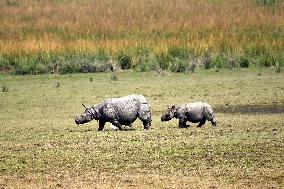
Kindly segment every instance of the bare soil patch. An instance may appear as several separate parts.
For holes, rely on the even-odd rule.
[[[214,108],[215,112],[229,113],[231,114],[235,113],[248,114],[258,114],[277,113],[284,113],[284,104],[268,104],[263,105],[232,105],[222,106],[216,107]]]

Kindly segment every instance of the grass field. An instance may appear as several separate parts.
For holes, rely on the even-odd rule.
[[[284,0],[138,0],[0,0],[0,188],[284,188],[284,76],[283,72],[284,58]],[[151,130],[144,131],[142,123],[138,120],[126,131],[116,131],[108,124],[103,132],[97,132],[98,125],[95,121],[82,126],[76,126],[74,122],[75,115],[84,111],[81,102],[88,105],[99,103],[107,98],[135,94],[145,95],[152,106],[153,121]],[[177,119],[163,124],[159,119],[168,106],[195,101],[205,101],[212,105],[218,119],[218,127],[212,127],[208,122],[202,129],[193,124],[188,128],[182,129],[177,127]],[[117,68],[118,72],[98,73],[110,71]]]
[[[1,0],[0,5],[0,71],[21,74],[88,72],[94,72],[102,54],[104,58],[115,60],[119,64],[127,64],[127,67],[137,67],[141,70],[150,70],[160,66],[177,72],[177,68],[171,68],[170,64],[201,64],[212,63],[211,67],[217,67],[244,66],[244,61],[254,65],[268,67],[272,66],[283,65],[284,59],[284,0],[241,0],[237,1],[233,0],[142,0],[138,1],[126,0],[73,0],[69,1],[63,0]]]
[[[0,75],[0,84],[2,88],[0,95],[0,188],[7,188],[192,188],[284,188],[284,129],[283,125],[284,107],[284,72],[277,74],[272,69],[240,69],[238,70],[222,70],[218,72],[211,70],[199,70],[191,74],[181,74],[171,73],[163,77],[158,77],[152,72],[139,73],[131,71],[117,73],[118,81],[113,81],[109,73],[59,75],[20,76]],[[95,121],[82,126],[76,126],[74,122],[74,116],[84,110],[80,103],[95,104],[107,98],[127,95],[133,93],[144,94],[152,105],[153,122],[151,130],[144,131],[142,123],[138,120],[134,123],[132,131],[115,131],[108,125],[102,133],[97,131],[98,125]],[[211,104],[215,110],[218,121],[218,127],[214,128],[208,122],[203,128],[197,128],[195,123],[186,129],[178,129],[176,120],[164,123],[160,122],[160,117],[168,105],[178,104],[193,101],[205,101]]]

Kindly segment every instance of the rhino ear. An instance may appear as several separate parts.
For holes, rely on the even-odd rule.
[[[171,109],[175,109],[176,107],[174,104],[171,108]]]

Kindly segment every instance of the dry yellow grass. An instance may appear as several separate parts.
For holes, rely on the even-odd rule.
[[[217,52],[222,51],[239,52],[248,47],[263,47],[277,51],[283,50],[284,42],[283,38],[284,20],[284,3],[280,2],[270,6],[260,6],[254,1],[241,0],[237,2],[233,0],[198,0],[142,0],[136,1],[128,0],[68,1],[47,0],[43,1],[27,0],[20,1],[16,0],[7,0],[0,3],[1,18],[0,23],[0,51],[4,54],[28,54],[40,51],[51,53],[64,52],[92,52],[102,49],[111,52],[122,50],[126,51],[134,47],[144,46],[152,49],[156,52],[166,51],[171,46],[184,46],[192,49],[197,53],[201,53],[210,49]]]

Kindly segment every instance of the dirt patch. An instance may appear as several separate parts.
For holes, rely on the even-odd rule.
[[[230,105],[224,106],[214,107],[214,111],[216,112],[227,113],[234,113],[253,114],[258,114],[277,113],[284,113],[284,104],[271,104],[267,105],[239,105],[233,106],[235,105]]]

